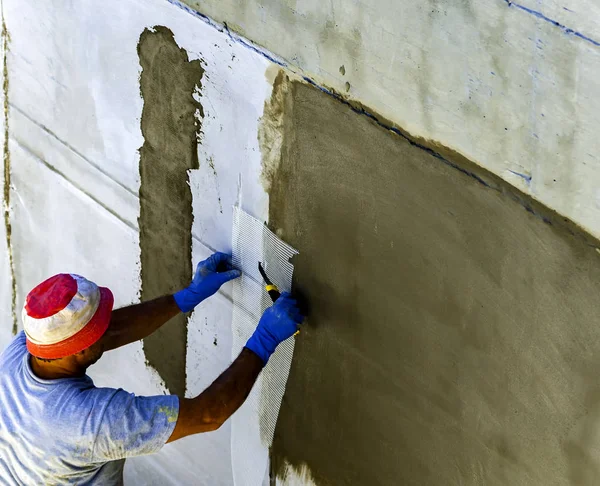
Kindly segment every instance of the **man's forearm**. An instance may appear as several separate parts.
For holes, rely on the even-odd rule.
[[[191,399],[180,399],[180,409],[177,424],[168,442],[170,442],[189,435],[218,429],[246,400],[264,365],[260,357],[249,349],[244,348],[237,359],[205,390],[198,397]]]
[[[172,318],[181,312],[172,295],[168,295],[142,303],[121,308],[113,311],[109,328],[103,338],[105,343],[104,350],[114,349],[139,340],[143,339],[151,334]]]
[[[197,399],[201,402],[210,403],[213,408],[211,415],[219,422],[223,423],[241,406],[248,396],[257,378],[264,366],[262,361],[254,352],[244,347],[239,356]]]

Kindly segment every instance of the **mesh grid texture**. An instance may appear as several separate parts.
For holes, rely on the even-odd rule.
[[[283,291],[290,291],[294,267],[289,260],[299,252],[281,240],[262,222],[249,215],[238,207],[234,207],[232,236],[233,264],[243,272],[242,277],[234,281],[233,296],[234,308],[232,322],[233,339],[232,358],[236,357],[254,331],[262,314],[272,303],[265,289],[258,267],[258,262],[262,262],[268,277]],[[268,480],[269,452],[291,364],[294,347],[294,338],[290,338],[279,345],[262,372],[247,400],[232,418],[232,434],[231,439],[232,467],[235,486],[259,486]]]

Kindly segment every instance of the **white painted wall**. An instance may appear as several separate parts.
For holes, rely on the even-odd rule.
[[[497,174],[550,207],[567,216],[600,237],[600,139],[597,135],[600,119],[600,3],[594,0],[521,0],[509,6],[508,0],[424,0],[330,0],[183,0],[188,4],[282,57],[295,69],[369,107],[417,136],[433,140],[454,149]]]
[[[231,250],[232,205],[237,201],[256,217],[267,218],[268,200],[259,182],[261,157],[257,139],[258,120],[272,89],[264,74],[271,63],[194,16],[162,0],[106,0],[100,9],[92,0],[2,0],[11,41],[8,56],[10,75],[10,149],[12,164],[12,203],[13,243],[18,291],[16,308],[20,309],[28,289],[54,273],[77,272],[113,290],[117,307],[139,301],[140,276],[138,224],[139,148],[144,144],[139,124],[143,105],[139,87],[140,66],[136,49],[140,35],[147,26],[163,25],[172,30],[179,45],[186,49],[191,59],[203,58],[205,70],[201,99],[205,114],[199,151],[200,169],[189,174],[194,197],[193,251],[194,263],[216,250]],[[159,454],[127,461],[126,478],[127,484],[191,484],[232,485],[229,423],[216,432],[191,437],[166,446]],[[188,342],[187,395],[195,395],[208,386],[231,361],[231,287],[225,287],[222,292],[200,306],[190,320]],[[141,343],[137,343],[106,354],[90,372],[97,385],[120,387],[144,395],[166,393],[158,375],[146,366]],[[0,348],[4,348],[10,339],[12,323],[10,316],[10,276],[4,256],[0,263]],[[4,226],[0,224],[0,253],[6,254]],[[217,173],[208,165],[210,158]]]

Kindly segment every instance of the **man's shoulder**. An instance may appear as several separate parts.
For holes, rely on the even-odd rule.
[[[0,355],[0,366],[4,365],[8,362],[12,361],[16,359],[20,359],[27,350],[26,346],[26,342],[25,333],[22,331],[15,336],[11,342],[6,348]]]

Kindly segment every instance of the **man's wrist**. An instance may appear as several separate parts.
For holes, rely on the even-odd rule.
[[[248,344],[242,348],[250,352],[256,356],[260,359],[264,367],[265,364],[266,366],[266,363],[261,355],[255,350],[248,346]]]
[[[267,341],[264,336],[263,336],[256,331],[254,333],[247,342],[245,347],[256,354],[263,362],[265,366],[274,351],[271,347]]]
[[[192,311],[195,307],[201,303],[203,299],[196,293],[188,287],[173,294],[175,301],[180,310],[185,313]]]

